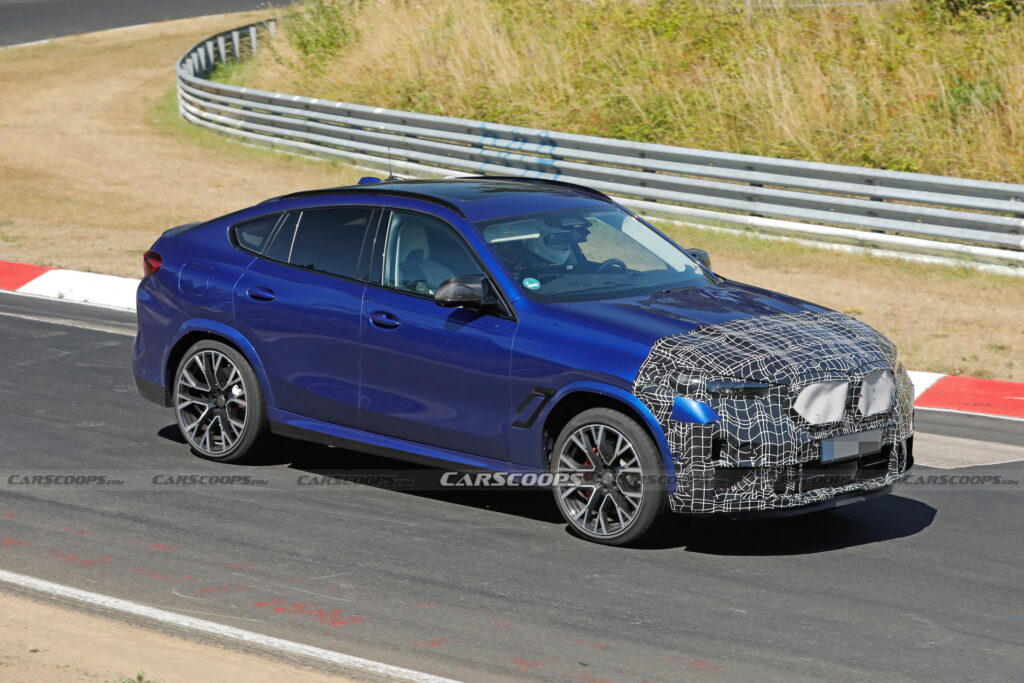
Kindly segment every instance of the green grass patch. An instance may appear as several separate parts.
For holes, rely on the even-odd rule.
[[[308,0],[283,12],[282,29],[250,66],[232,67],[216,75],[232,83],[328,99],[588,134],[725,151],[1024,183],[1024,70],[1021,65],[1024,25],[1016,0],[926,0],[877,6],[776,9],[727,8],[702,0],[392,0]]]

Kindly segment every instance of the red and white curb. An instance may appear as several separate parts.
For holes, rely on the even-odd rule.
[[[19,263],[0,261],[0,289],[19,293],[135,311],[135,298],[139,280],[109,275],[58,269]]]
[[[97,305],[126,310],[135,310],[135,297],[139,279],[50,268],[26,264],[0,261],[0,289],[24,294]],[[909,372],[915,387],[915,406],[919,408],[978,414],[1003,418],[1024,419],[1024,383],[946,375],[928,372]]]

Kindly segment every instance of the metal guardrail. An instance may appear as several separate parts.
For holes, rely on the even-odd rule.
[[[614,195],[644,215],[724,226],[741,226],[824,240],[1024,267],[1024,185],[717,152],[580,135],[414,113],[231,86],[208,79],[216,65],[245,58],[257,50],[266,33],[276,30],[271,20],[230,30],[201,41],[179,60],[177,67],[180,112],[186,120],[255,143],[301,153],[336,158],[372,168],[394,168],[411,175],[432,176],[491,174],[549,178],[584,184]]]

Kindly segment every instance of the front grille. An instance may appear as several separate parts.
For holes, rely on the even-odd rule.
[[[794,485],[794,493],[803,493],[824,488],[832,488],[879,478],[887,475],[892,448],[887,446],[878,452],[862,456],[858,458],[830,464],[806,463],[793,469],[797,470]]]
[[[891,446],[885,446],[878,452],[862,456],[856,459],[826,464],[816,462],[773,468],[741,468],[715,467],[713,485],[717,493],[738,493],[747,477],[759,473],[766,473],[773,477],[772,489],[776,495],[804,493],[825,488],[844,486],[848,484],[867,481],[883,477],[887,474],[892,450]]]

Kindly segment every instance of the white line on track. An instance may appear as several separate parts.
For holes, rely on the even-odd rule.
[[[0,569],[0,582],[36,592],[151,620],[189,630],[214,635],[290,656],[298,656],[338,666],[353,671],[393,680],[421,683],[457,683],[451,680],[366,659],[274,637],[176,613],[125,600],[83,590]]]
[[[31,315],[0,311],[0,316],[8,317],[65,326],[69,326],[101,332],[126,336],[134,336],[135,332],[126,328],[117,327],[117,326],[68,319]]]
[[[982,442],[970,439],[917,432],[915,435],[914,454],[916,465],[945,469],[1003,464],[1007,464],[1024,460],[1024,447],[991,442]]]
[[[991,418],[1010,421],[1024,422],[1024,418],[1020,417],[967,411],[954,409],[915,406],[915,412],[930,411],[945,413],[952,413],[964,415]]]

